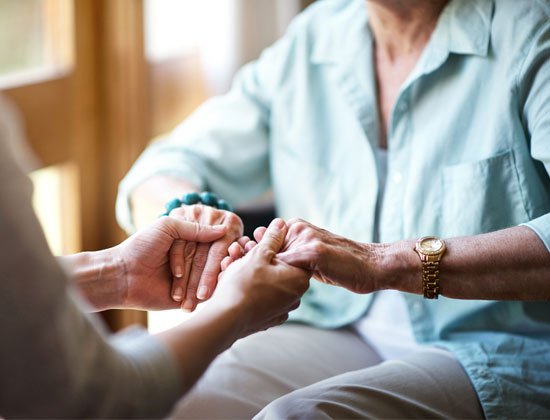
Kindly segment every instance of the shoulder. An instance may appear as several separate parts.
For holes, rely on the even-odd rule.
[[[364,20],[365,12],[364,0],[318,0],[292,20],[283,38],[264,51],[257,62],[255,67],[259,72],[259,76],[263,81],[264,86],[275,86],[279,87],[285,82],[298,80],[294,76],[308,73],[312,62],[311,58],[316,51],[332,50],[336,48],[348,48],[342,40],[346,39],[350,27],[360,25]]]
[[[550,0],[495,0],[492,35],[494,39],[510,46],[514,46],[518,49],[527,48],[539,39],[541,35],[547,33],[550,28]]]
[[[494,55],[499,62],[508,63],[508,68],[517,80],[521,79],[525,73],[535,62],[540,61],[540,57],[547,57],[550,50],[550,0],[494,0],[495,5],[492,24],[491,39],[491,44]]]

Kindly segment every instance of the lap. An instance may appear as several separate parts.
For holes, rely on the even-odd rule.
[[[424,417],[479,418],[484,416],[468,377],[456,359],[447,350],[427,349],[402,359],[383,362],[374,350],[350,329],[323,330],[303,325],[286,324],[240,340],[230,349],[217,358],[198,383],[176,406],[171,417],[182,418],[251,418],[259,413],[258,418],[274,419],[285,418],[316,418]]]
[[[260,412],[256,419],[288,419],[381,418],[483,418],[483,413],[476,394],[466,374],[456,359],[447,351],[435,349],[427,349],[401,359],[386,361],[375,366],[339,375],[319,382],[286,395],[273,402]]]
[[[200,381],[177,405],[172,413],[172,417],[183,418],[251,418],[268,404],[279,397],[322,380],[347,372],[374,365],[381,361],[380,357],[350,329],[324,330],[297,324],[286,324],[240,340],[230,349],[216,359]]]

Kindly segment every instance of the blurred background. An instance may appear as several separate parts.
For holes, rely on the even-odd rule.
[[[35,186],[35,206],[53,252],[58,255],[112,246],[126,238],[114,219],[114,206],[118,182],[148,143],[167,134],[209,96],[225,93],[235,72],[243,64],[257,57],[261,50],[281,36],[292,18],[313,0],[0,0],[0,89],[18,108],[27,140],[33,153],[31,177]],[[114,330],[133,323],[147,324],[147,314],[135,311],[108,311],[103,316]],[[154,331],[167,327],[171,320],[155,314],[150,319],[150,328]]]

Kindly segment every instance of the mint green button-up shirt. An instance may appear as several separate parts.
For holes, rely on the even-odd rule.
[[[388,178],[378,226],[382,243],[432,234],[444,237],[473,235],[523,224],[534,230],[550,251],[550,2],[541,0],[452,0],[444,10],[432,36],[415,69],[403,85],[391,115],[388,134]],[[295,20],[285,37],[240,71],[229,94],[210,100],[178,128],[169,140],[148,148],[121,184],[117,214],[122,225],[132,230],[128,196],[138,183],[155,174],[173,174],[219,194],[237,206],[273,188],[278,213],[285,218],[299,217],[354,240],[367,242],[373,239],[378,184],[375,154],[380,131],[373,60],[373,41],[363,0],[327,0],[319,2]],[[453,352],[469,374],[487,417],[550,417],[550,302],[502,302],[441,299],[429,302],[416,295],[405,295],[416,339],[422,343],[445,346]],[[355,295],[340,288],[314,283],[292,319],[328,328],[349,324],[363,315],[369,306],[370,296]]]

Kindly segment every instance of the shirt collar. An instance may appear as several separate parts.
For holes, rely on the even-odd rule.
[[[446,58],[449,53],[486,56],[489,48],[494,0],[451,0],[442,13],[436,26],[428,47],[438,55]],[[310,58],[313,63],[323,63],[340,62],[348,60],[359,51],[363,50],[365,43],[372,43],[372,35],[367,25],[368,21],[364,0],[353,0],[345,6],[333,11],[333,16],[325,29],[315,41]]]
[[[348,62],[356,56],[358,51],[364,51],[366,45],[372,43],[372,36],[367,24],[368,22],[364,0],[353,0],[346,2],[339,2],[343,5],[334,8],[331,12],[331,16],[324,29],[315,40],[312,49],[310,60],[314,63],[320,64],[325,63],[337,63]]]
[[[433,37],[435,42],[438,43],[450,53],[469,55],[487,56],[490,40],[492,19],[494,7],[494,0],[452,0],[444,10],[439,20]]]

